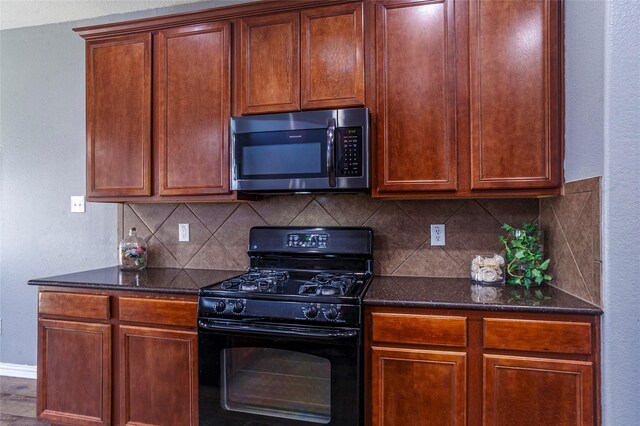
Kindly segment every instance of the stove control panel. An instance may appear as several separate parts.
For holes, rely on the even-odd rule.
[[[321,248],[327,248],[329,240],[329,235],[325,233],[292,233],[287,235],[287,247]]]
[[[275,302],[268,300],[227,298],[213,297],[200,298],[199,315],[204,317],[237,318],[252,318],[286,320],[292,320],[319,323],[351,324],[356,325],[360,323],[360,307],[356,305],[347,305],[327,303]]]

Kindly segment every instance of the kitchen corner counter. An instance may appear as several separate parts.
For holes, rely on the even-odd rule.
[[[528,290],[510,285],[494,287],[472,285],[469,279],[375,276],[364,298],[364,305],[415,308],[464,309],[495,311],[571,314],[600,315],[603,313],[602,309],[569,294],[555,287],[546,285]]]
[[[28,285],[80,288],[135,291],[174,294],[188,294],[197,295],[201,288],[243,273],[245,271],[208,270],[167,268],[148,268],[142,271],[129,272],[120,270],[118,266],[109,267],[38,279],[29,280]]]

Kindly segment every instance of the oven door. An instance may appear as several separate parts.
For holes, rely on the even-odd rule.
[[[199,323],[199,398],[200,425],[250,426],[310,426],[314,425],[349,426],[360,425],[362,420],[361,371],[361,346],[359,329],[347,328],[296,326],[258,322],[202,319]]]

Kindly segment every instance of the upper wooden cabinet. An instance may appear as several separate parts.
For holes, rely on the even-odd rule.
[[[562,57],[561,2],[554,0],[516,0],[512,1],[484,0],[458,1],[389,0],[379,2],[376,9],[377,93],[377,134],[374,196],[383,197],[448,197],[557,195],[561,193],[563,152],[561,111],[562,103]]]
[[[159,192],[160,196],[229,193],[228,126],[230,111],[230,26],[227,22],[211,24],[177,28],[159,32],[156,54],[157,62],[157,99],[159,171]]]
[[[86,46],[87,124],[87,196],[151,196],[151,34],[140,34],[113,38],[108,40],[88,42]]]
[[[455,41],[454,3],[450,0],[440,2],[424,1],[399,1],[378,3],[376,13],[377,77],[378,122],[377,171],[377,192],[430,191],[453,190],[457,189]]]
[[[523,1],[473,0],[469,3],[469,18],[471,153],[471,189],[552,188],[561,185],[561,159],[559,125],[560,78],[559,49],[562,42],[559,38],[559,3],[552,0]]]
[[[348,4],[270,15],[244,18],[240,20],[240,49],[239,53],[240,71],[240,113],[247,114],[293,111],[301,109],[333,108],[364,105],[364,54],[363,7],[361,3]]]

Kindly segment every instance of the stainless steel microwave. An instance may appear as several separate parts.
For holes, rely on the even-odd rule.
[[[235,117],[231,117],[231,181],[233,190],[251,192],[365,191],[370,188],[370,114],[367,108],[327,110]]]

